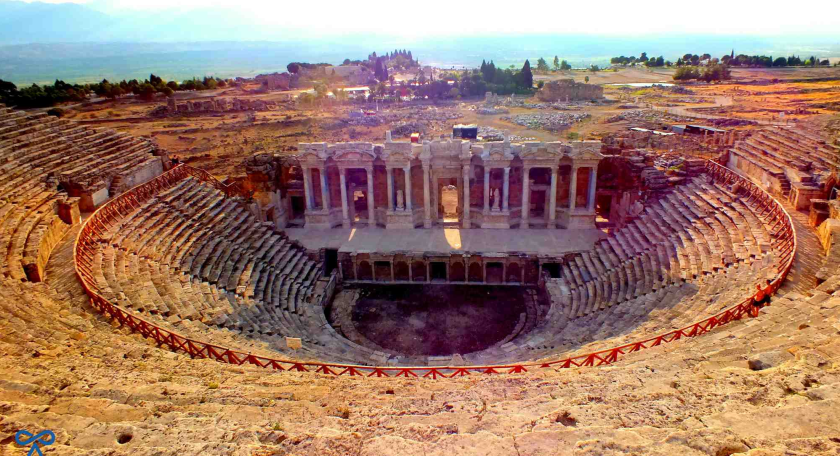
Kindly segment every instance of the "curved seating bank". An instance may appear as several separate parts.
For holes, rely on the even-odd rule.
[[[535,329],[500,346],[463,357],[465,365],[450,365],[450,359],[439,360],[440,364],[403,368],[404,361],[359,345],[336,333],[324,317],[323,307],[335,285],[336,275],[323,276],[319,258],[310,258],[304,250],[253,217],[237,199],[238,188],[223,185],[204,172],[182,165],[113,199],[87,218],[75,242],[74,265],[93,306],[105,315],[172,350],[232,364],[249,364],[279,370],[308,371],[332,375],[428,377],[458,376],[476,373],[521,373],[540,369],[608,365],[631,353],[705,333],[749,314],[754,283],[771,277],[774,292],[789,273],[796,250],[796,234],[790,217],[776,200],[749,181],[713,161],[706,164],[706,176],[678,189],[680,198],[666,198],[647,208],[645,214],[566,267],[562,279],[550,280],[547,286],[554,302],[545,318]],[[295,353],[284,346],[286,336],[303,338],[303,349]],[[664,205],[686,204],[674,217],[663,212]],[[568,357],[556,358],[559,353],[576,353]]]

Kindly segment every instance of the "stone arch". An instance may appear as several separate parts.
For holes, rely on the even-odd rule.
[[[363,261],[359,262],[357,270],[358,270],[358,280],[372,280],[372,274],[373,272],[371,263],[363,259]]]
[[[506,282],[511,283],[518,283],[522,281],[521,273],[521,269],[519,263],[511,263],[507,265]]]
[[[412,276],[413,282],[427,282],[427,276],[426,263],[422,261],[417,260],[412,262],[411,267]]]
[[[450,266],[450,274],[449,278],[450,282],[465,282],[465,268],[464,263],[459,261],[460,262],[453,262]]]
[[[539,279],[539,264],[536,260],[532,260],[525,263],[525,284],[536,284]]]
[[[485,283],[492,283],[497,284],[504,283],[504,268],[503,263],[499,262],[489,262],[485,264]]]
[[[409,265],[404,261],[397,261],[394,265],[394,281],[409,281]]]
[[[352,259],[348,258],[341,259],[341,268],[342,276],[344,280],[356,280],[355,274],[354,272],[353,263]]]
[[[483,275],[482,264],[478,262],[472,262],[469,266],[469,282],[483,282]]]

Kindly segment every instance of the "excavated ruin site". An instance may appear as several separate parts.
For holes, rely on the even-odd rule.
[[[388,119],[353,138],[314,135],[282,107],[254,102],[209,103],[207,110],[267,109],[265,126],[235,122],[194,130],[200,142],[215,128],[234,138],[241,128],[285,135],[289,144],[193,159],[187,150],[167,151],[177,132],[155,133],[161,121],[111,122],[122,131],[0,106],[0,265],[0,454],[26,454],[15,433],[53,431],[56,442],[41,449],[47,455],[445,455],[840,455],[840,202],[837,195],[840,148],[830,113],[796,114],[782,122],[752,118],[721,102],[713,116],[662,99],[719,96],[658,87],[641,92],[607,89],[614,104],[489,98],[461,107],[418,107],[415,121],[441,123],[411,142]],[[495,116],[479,142],[439,133],[483,115]],[[580,137],[535,132],[541,122],[569,123]],[[517,116],[533,130],[510,133],[502,116]],[[773,298],[761,308],[752,303],[757,284]]]

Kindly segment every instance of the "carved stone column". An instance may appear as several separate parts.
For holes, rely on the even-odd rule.
[[[558,173],[558,169],[556,166],[552,168],[550,188],[549,209],[549,220],[548,224],[549,228],[556,228],[556,199],[557,187]]]
[[[573,165],[571,169],[571,173],[569,197],[569,209],[571,213],[575,208],[576,193],[577,183],[577,175],[578,167]]]
[[[411,174],[410,170],[411,168],[409,164],[405,169],[405,193],[404,191],[405,206],[406,210],[411,213],[413,210],[412,203],[411,180]]]
[[[431,182],[432,188],[432,196],[431,208],[432,216],[436,222],[440,219],[439,209],[440,201],[440,197],[437,179],[433,178]]]
[[[348,202],[347,188],[346,177],[346,169],[342,168],[340,170],[340,177],[342,212],[342,224],[344,228],[350,228],[351,225],[349,217]]]
[[[463,210],[463,229],[470,229],[470,192],[469,169],[469,165],[463,165]]]
[[[304,168],[303,171],[304,185],[305,197],[306,209],[310,212],[313,208],[313,200],[311,180],[311,168]]]
[[[529,187],[530,183],[530,167],[523,167],[523,185],[521,217],[520,229],[528,229],[529,227],[530,197],[530,191]]]
[[[423,166],[424,192],[424,228],[432,228],[431,215],[430,187],[430,172],[429,165],[424,163]]]
[[[367,181],[368,193],[367,198],[369,225],[371,228],[376,226],[375,214],[374,199],[374,190],[373,171],[372,167],[366,169],[367,177]]]
[[[589,179],[589,183],[587,205],[587,210],[591,212],[595,210],[596,190],[597,170],[597,166],[593,166],[590,168]]]
[[[321,188],[322,204],[322,209],[327,212],[329,212],[331,207],[330,200],[330,194],[328,184],[327,173],[326,166],[319,169]]]
[[[509,189],[510,171],[510,167],[505,167],[504,170],[503,194],[502,199],[503,207],[504,212],[509,210]]]
[[[483,198],[483,211],[486,216],[490,209],[490,187],[489,183],[490,179],[490,168],[485,166],[484,171],[484,175]]]
[[[388,211],[394,211],[394,190],[393,186],[394,182],[393,177],[393,169],[389,167],[386,168],[387,180]]]

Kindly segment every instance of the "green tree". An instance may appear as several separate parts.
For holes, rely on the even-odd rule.
[[[692,67],[688,66],[683,66],[678,68],[672,78],[678,81],[684,81],[688,80],[697,79],[701,76],[698,70]]]
[[[525,88],[529,89],[533,87],[533,75],[531,69],[530,61],[526,59],[524,64],[520,73],[521,85]]]
[[[701,77],[706,82],[726,80],[731,78],[730,72],[727,66],[718,64],[711,64],[705,68]]]
[[[114,86],[110,86],[107,96],[108,98],[115,99],[119,97],[124,95],[126,93],[122,87],[118,85],[112,85]]]
[[[558,71],[560,68],[560,62],[557,55],[556,57],[555,55],[553,62],[553,67],[554,71]]]
[[[774,68],[775,67],[786,67],[787,65],[787,59],[784,57],[778,57],[773,63]]]
[[[329,90],[327,86],[323,83],[319,83],[314,85],[314,89],[316,93],[316,97],[319,99],[324,99],[327,95]]]
[[[144,101],[153,101],[156,91],[153,85],[145,83],[140,86],[138,97]]]
[[[567,71],[572,69],[571,65],[565,60],[562,60],[561,65],[560,67],[561,71]]]
[[[548,64],[544,58],[540,57],[538,60],[537,65],[537,72],[540,73],[547,73],[549,70]]]
[[[14,83],[0,79],[0,102],[9,103],[12,98],[16,95],[18,91],[16,86]]]

